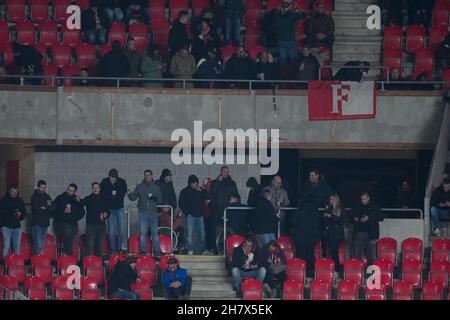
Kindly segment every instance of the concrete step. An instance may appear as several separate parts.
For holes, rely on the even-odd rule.
[[[225,299],[232,298],[236,298],[236,293],[232,290],[216,290],[212,291],[196,290],[192,290],[191,293],[191,298],[194,299],[200,298],[204,298],[207,300]]]
[[[343,63],[354,60],[368,61],[370,63],[379,65],[381,60],[380,55],[378,54],[368,54],[348,53],[333,53],[333,61],[336,62],[343,62]]]
[[[366,17],[368,16],[365,10],[363,11],[356,11],[336,10],[332,12],[332,14],[333,18],[338,17],[361,17],[365,16]]]
[[[371,35],[369,39],[367,36],[347,35],[335,35],[335,37],[336,43],[341,41],[357,43],[361,44],[364,43],[371,44],[378,43],[381,47],[383,38],[381,35]]]
[[[196,275],[194,276],[190,273],[189,273],[191,276],[194,282],[220,282],[218,283],[226,282],[230,282],[232,278],[230,276],[226,275],[216,275],[212,276],[206,275],[208,276],[200,275]]]
[[[195,255],[189,256],[191,255],[178,255],[177,257],[180,261],[181,262],[186,263],[184,262],[205,263],[216,262],[225,263],[225,257],[223,256],[209,256]]]
[[[224,269],[212,269],[210,270],[198,268],[194,268],[192,269],[188,269],[188,274],[192,277],[199,277],[203,276],[208,277],[212,277],[219,276],[224,277],[229,275],[228,272],[228,270]]]
[[[198,269],[203,270],[203,269],[208,270],[225,270],[225,261],[213,261],[205,262],[207,261],[199,262],[187,261],[183,261],[182,260],[181,265],[188,270]]]
[[[336,17],[334,20],[337,30],[339,28],[362,28],[367,29],[367,19],[364,17],[362,18],[358,16],[353,18],[349,17],[344,17],[340,18]]]
[[[349,35],[358,36],[364,36],[369,37],[382,35],[380,30],[370,30],[366,28],[361,27],[359,28],[355,28],[341,27],[337,26],[335,31],[335,35],[341,35],[345,36]]]
[[[370,4],[366,3],[345,2],[336,2],[335,5],[335,11],[356,11],[363,12],[365,13],[367,9]]]
[[[224,283],[218,282],[201,282],[193,281],[192,286],[192,290],[195,291],[229,291],[233,290],[232,282],[222,282]]]
[[[381,51],[381,47],[378,45],[352,45],[345,43],[339,42],[333,46],[333,54],[341,53],[360,54],[375,54],[380,55]]]

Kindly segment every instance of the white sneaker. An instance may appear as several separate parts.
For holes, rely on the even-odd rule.
[[[441,236],[441,232],[439,228],[436,228],[433,233],[435,236]]]
[[[193,255],[195,253],[193,251],[189,251],[188,254],[189,255]]]

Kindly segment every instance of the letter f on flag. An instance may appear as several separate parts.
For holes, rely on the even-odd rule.
[[[345,83],[346,82],[342,82],[340,83],[331,85],[333,91],[332,96],[333,94],[333,109],[332,114],[340,114],[343,106],[343,102],[348,103],[348,99],[350,91],[350,85]]]

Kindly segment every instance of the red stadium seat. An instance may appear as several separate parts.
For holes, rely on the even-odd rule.
[[[447,27],[439,26],[429,27],[429,47],[433,49],[437,49],[440,44],[444,40],[448,33]]]
[[[68,65],[71,65],[71,50],[69,46],[65,44],[58,44],[52,48],[53,59],[53,63],[57,68],[61,68]]]
[[[31,288],[45,288],[45,284],[43,280],[41,278],[34,276],[28,276],[25,278],[24,285],[24,289],[26,292]]]
[[[317,280],[313,280],[311,283],[310,287],[311,293],[311,300],[331,300],[331,292],[332,286],[329,282],[325,281]]]
[[[432,12],[432,25],[435,26],[440,26],[445,27],[447,28],[449,24],[449,7],[448,2],[446,3],[436,3],[434,8]]]
[[[110,44],[105,44],[100,46],[100,56],[102,57],[106,54],[110,52],[112,49],[112,45]]]
[[[432,242],[431,261],[450,261],[449,256],[450,258],[450,240],[446,238],[441,238],[443,239],[437,239]],[[448,69],[443,71],[443,80],[446,81],[450,80],[450,69]]]
[[[295,249],[294,240],[292,237],[284,236],[280,236],[276,241],[285,255],[286,259],[293,259],[295,255]]]
[[[52,261],[57,259],[56,258],[56,241],[54,236],[47,233],[44,241],[44,245],[43,249],[42,254],[47,255]],[[56,68],[51,67],[47,66],[48,67],[47,72],[51,72],[55,71],[55,73],[46,73],[49,74],[56,75]],[[46,71],[45,67],[44,66],[44,75]]]
[[[364,263],[362,260],[358,259],[349,259],[344,262],[344,279],[346,280],[350,280],[356,282],[360,287],[364,286]]]
[[[211,4],[210,0],[192,0],[192,5],[193,13],[194,15],[198,15],[200,14],[202,9],[207,8],[211,8]],[[247,1],[247,8],[252,7],[253,9],[253,7],[250,3],[250,1]]]
[[[152,289],[147,288],[143,288],[141,289],[137,289],[133,291],[137,293],[138,293],[140,298],[140,300],[153,300],[153,293]]]
[[[382,284],[380,288],[375,288],[369,289],[366,285],[365,292],[366,300],[386,300],[387,293],[386,286]]]
[[[89,44],[80,44],[76,49],[78,57],[78,65],[82,68],[86,68],[90,70],[95,69],[96,65],[96,49],[95,45]]]
[[[343,280],[339,283],[338,288],[338,300],[358,300],[358,295],[359,285],[355,282],[351,280]]]
[[[0,283],[1,297],[6,300],[10,300],[10,294],[11,292],[20,291],[19,283],[17,279],[13,277],[5,276],[1,276],[0,279]]]
[[[65,25],[67,20],[69,16],[66,12],[67,12],[67,7],[71,5],[73,1],[69,0],[53,0],[54,10],[54,15],[53,15],[56,22],[61,23]]]
[[[295,259],[291,259],[287,260],[286,273],[288,281],[289,280],[294,280],[299,281],[303,286],[305,283],[306,263],[303,259],[293,258]]]
[[[248,7],[244,16],[244,24],[247,25],[253,24],[257,24],[261,23],[262,16],[263,16],[262,12],[262,8]],[[261,3],[262,2],[258,1],[259,2]]]
[[[261,45],[262,41],[262,36],[263,32],[260,24],[251,24],[246,26],[245,33],[246,46],[247,48],[256,46]]]
[[[81,67],[72,65],[68,65],[61,68],[61,76],[66,77],[70,77],[79,76],[81,71]],[[75,80],[70,78],[67,78],[63,80],[64,86],[72,86]]]
[[[81,292],[81,300],[91,300],[93,301],[100,300],[100,291],[97,289],[82,289]]]
[[[93,290],[98,289],[98,283],[95,279],[88,276],[86,276],[80,278],[80,290],[84,290],[88,289],[89,290]]]
[[[137,235],[133,235],[129,237],[128,244],[128,248],[130,253],[132,253],[136,254],[140,253],[139,240],[139,236]]]
[[[45,255],[41,254],[42,255],[35,255],[31,257],[31,270],[33,275],[38,277],[42,279],[45,283],[51,283],[51,282],[53,278],[53,267],[51,266],[51,262],[50,258]]]
[[[315,246],[314,251],[315,259],[316,261],[320,259],[322,255],[322,249],[321,242],[318,242]]]
[[[377,243],[377,254],[379,259],[384,259],[389,261],[394,265],[398,264],[397,263],[397,242],[395,239],[384,237],[386,238],[379,239]]]
[[[266,10],[269,12],[273,10],[274,9],[275,9],[282,4],[282,0],[268,0],[266,4]]]
[[[449,263],[445,261],[433,261],[435,262],[431,262],[430,267],[429,276],[429,280],[432,281],[439,283],[443,288],[447,288],[448,284],[448,271],[449,267],[448,265]]]
[[[421,288],[422,286],[422,276],[423,268],[422,263],[416,260],[406,260],[408,261],[403,261],[402,268],[402,280],[405,280],[412,284],[415,288]]]
[[[8,69],[13,70],[15,69],[14,58],[13,52],[12,49],[12,43],[9,42],[4,45],[5,46],[0,46],[0,51],[2,52],[3,58],[3,65],[5,65]]]
[[[148,46],[148,26],[143,23],[134,23],[129,26],[129,36],[135,39],[136,45],[136,50],[137,50],[142,54],[144,53]]]
[[[243,281],[241,287],[242,287],[243,297],[244,300],[262,300],[263,298],[262,287],[262,283],[257,280],[253,279],[248,279]]]
[[[161,257],[160,261],[159,262],[159,268],[161,272],[167,269],[168,264],[168,260],[173,257],[176,257],[173,255],[171,256],[165,256]]]
[[[75,259],[73,256],[69,256],[64,254],[61,254],[57,259],[57,271],[59,275],[65,275],[67,270],[67,267],[75,265],[77,265],[76,257]]]
[[[323,281],[328,282],[332,285],[334,284],[334,279],[335,263],[332,259],[324,258],[315,261],[315,280],[319,280]]]
[[[373,262],[373,265],[380,267],[381,273],[381,284],[387,287],[391,287],[393,285],[393,281],[394,275],[393,277],[394,266],[391,262],[387,260],[380,259]]]
[[[170,26],[169,22],[165,20],[160,20],[162,21],[152,21],[151,25],[152,35],[153,42],[158,45],[163,45],[167,46],[167,43],[169,35]]]
[[[100,285],[104,284],[105,282],[105,269],[103,265],[102,259],[96,256],[86,256],[83,260],[83,269],[87,277],[90,278],[95,281]]]
[[[169,4],[171,15],[172,21],[174,21],[177,19],[179,12],[185,10],[186,12],[189,8],[189,5],[188,0],[169,0]]]
[[[303,300],[304,298],[304,287],[301,281],[290,279],[292,280],[286,280],[283,285],[283,300]]]
[[[57,42],[57,24],[54,22],[41,22],[43,23],[39,23],[38,27],[39,35],[39,43],[44,45],[48,47],[50,47],[54,46]]]
[[[27,292],[28,298],[30,300],[47,300],[47,292],[45,288],[38,288],[32,287],[34,288],[30,288]]]
[[[80,7],[81,11],[85,10],[89,8],[90,4],[91,1],[89,0],[76,0],[75,3]]]
[[[409,25],[406,31],[406,51],[410,53],[415,53],[417,50],[422,49],[425,47],[425,41],[426,31],[423,25]]]
[[[12,22],[18,22],[26,20],[25,9],[25,0],[6,0],[7,12],[7,19]]]
[[[228,63],[227,62],[232,56],[235,53],[237,49],[237,47],[232,45],[228,45],[221,48],[221,53],[223,60],[224,64]]]
[[[66,24],[63,24],[62,29],[63,39],[63,43],[66,45],[70,46],[71,48],[76,47],[81,43],[81,34],[80,30],[75,29],[71,30],[67,28]]]
[[[395,68],[396,68],[402,73],[403,66],[402,68],[403,55],[402,51],[398,50],[388,50],[384,51],[384,56],[383,60],[386,67],[388,67],[389,71]],[[387,79],[387,75],[386,71],[383,71],[383,79]]]
[[[0,44],[3,44],[8,42],[9,40],[9,30],[8,25],[6,21],[0,20]]]
[[[12,254],[8,254],[5,258],[5,265],[6,271],[9,277],[14,277],[19,283],[23,283],[25,281],[26,273],[25,260],[23,256],[10,253]]]
[[[413,285],[407,281],[403,280],[398,280],[394,282],[393,289],[393,296],[394,300],[413,300]]]
[[[49,17],[48,6],[48,0],[29,0],[31,16],[31,20],[35,22],[43,22],[47,21]]]
[[[269,52],[268,49],[262,46],[256,46],[252,47],[248,47],[249,56],[251,57],[254,62],[257,58],[257,55],[261,52]]]
[[[395,26],[386,26],[384,29],[384,43],[383,47],[385,51],[388,50],[402,50],[403,48],[403,30],[401,27]]]
[[[437,282],[431,281],[425,281],[423,285],[421,299],[424,300],[441,300],[442,298],[442,294],[443,290],[441,285]]]
[[[155,21],[164,20],[165,20],[165,12],[164,1],[160,1],[159,3],[154,3],[154,1],[150,1],[149,4],[149,17],[151,22]]]
[[[343,241],[339,246],[338,250],[339,260],[339,261],[335,263],[339,263],[339,265],[343,266],[344,262],[346,261],[348,256],[349,256],[349,252],[350,248],[347,242],[345,241]]]
[[[31,237],[28,233],[22,232],[21,234],[20,253],[22,257],[26,260],[28,260],[31,258],[32,254],[32,250]],[[39,48],[38,51],[40,51]],[[45,55],[42,56],[45,57]]]
[[[48,76],[43,79],[43,85],[48,86],[55,86],[55,83],[50,76],[56,76],[57,74],[57,69],[54,65],[44,64],[43,67],[43,74],[44,76]],[[50,257],[50,253],[53,252],[53,251],[45,251],[45,247],[44,246],[43,254],[44,254],[49,257]],[[56,257],[56,246],[54,249],[54,253],[52,260]]]
[[[122,47],[125,46],[126,42],[126,28],[124,23],[122,22],[113,22],[109,31],[109,38],[108,43],[110,44],[115,40],[119,41]]]
[[[26,21],[22,21],[24,22],[17,22],[16,25],[16,29],[18,37],[18,42],[23,45],[33,45],[36,43],[35,32],[34,23]]]
[[[55,300],[74,300],[74,291],[70,289],[64,288],[56,288],[55,291]]]
[[[140,278],[145,281],[149,283],[149,286],[153,286],[156,282],[157,273],[156,270],[156,262],[153,258],[141,256],[136,262],[136,270],[139,277]]]
[[[402,259],[403,261],[413,259],[418,261],[423,262],[423,251],[424,249],[422,240],[415,238],[407,238],[409,239],[405,239],[402,243]]]
[[[158,236],[161,253],[165,254],[169,254],[172,252],[171,237],[163,234],[159,234]]]
[[[108,262],[108,269],[110,273],[113,271],[116,265],[119,261],[123,261],[127,258],[125,257],[127,256],[118,254],[114,254],[110,256]]]
[[[234,249],[240,246],[245,240],[246,239],[242,236],[236,235],[231,235],[233,236],[228,236],[226,240],[225,248],[228,259],[228,264],[231,264],[232,260],[233,254]]]

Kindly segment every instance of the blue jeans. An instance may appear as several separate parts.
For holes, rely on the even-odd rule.
[[[228,45],[233,44],[237,46],[241,44],[240,38],[241,24],[241,18],[239,17],[225,17],[225,44]]]
[[[188,237],[187,235],[188,249],[190,251],[194,251],[193,240],[193,235],[195,231],[199,236],[200,238],[200,252],[203,253],[206,249],[206,238],[205,233],[204,218],[202,217],[192,217],[194,216],[188,214],[187,219]]]
[[[36,225],[34,225],[33,227],[32,225],[32,230],[33,250],[33,254],[38,255],[36,254],[41,254],[43,248],[44,242],[48,227],[44,227]]]
[[[97,45],[101,45],[106,43],[107,41],[107,31],[104,29],[99,29],[97,30],[87,30],[86,33],[86,41],[91,44]]]
[[[121,9],[119,8],[112,9],[110,8],[105,8],[104,11],[110,22],[110,23],[114,21],[119,22],[123,20],[124,16],[124,15]]]
[[[150,213],[143,212],[139,212],[139,216],[140,238],[140,252],[147,252],[146,243],[148,232],[150,228],[151,239],[153,244],[154,254],[160,253],[160,249],[158,235],[157,231],[158,227],[158,216],[156,212]]]
[[[21,231],[21,229],[19,228],[14,229],[6,227],[2,227],[1,229],[3,237],[3,245],[2,258],[6,257],[9,253],[9,251],[11,246],[11,242],[12,240],[13,252],[13,253],[19,255],[20,253]]]
[[[298,60],[298,54],[297,45],[295,41],[291,42],[290,40],[289,42],[279,41],[278,46],[279,51],[280,65],[283,65],[288,59],[292,62],[294,62]]]
[[[116,251],[115,235],[117,232],[118,239],[117,250],[124,250],[125,226],[125,219],[126,215],[124,209],[120,208],[121,209],[115,209],[109,210],[109,218],[107,219],[108,229],[109,247],[111,251]]]
[[[444,217],[450,216],[450,208],[443,208],[435,207],[431,207],[431,217],[433,229],[440,228],[442,228],[442,225],[439,218]]]
[[[109,298],[113,298],[123,300],[140,300],[140,297],[138,293],[130,291],[124,290],[119,290],[114,293],[110,295],[109,294]]]
[[[241,286],[242,278],[253,278],[261,282],[261,284],[264,280],[266,275],[266,270],[264,267],[260,267],[259,269],[247,271],[242,270],[236,267],[235,266],[232,270],[233,285],[235,290],[239,292],[241,291]]]
[[[260,250],[263,250],[271,240],[276,240],[275,236],[273,233],[269,233],[267,234],[257,234],[256,237]]]

